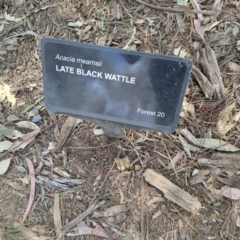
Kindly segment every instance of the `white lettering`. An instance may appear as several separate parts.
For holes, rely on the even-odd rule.
[[[63,61],[74,62],[75,62],[75,58],[74,58],[70,56],[60,56],[58,53],[55,58],[56,59]]]
[[[81,69],[79,68],[76,69],[76,74],[79,75],[81,75]]]
[[[105,78],[111,80],[112,74],[106,73],[105,74]]]
[[[144,110],[140,108],[137,109],[137,113],[139,113],[145,115],[153,116],[163,118],[165,117],[165,112],[160,112],[152,111]]]
[[[74,68],[73,67],[65,66],[61,66],[61,68],[58,67],[58,65],[56,65],[56,71],[60,72],[64,72],[74,74]]]
[[[76,68],[76,74],[79,75],[88,76],[96,78],[102,78],[102,72],[92,71],[92,73],[89,69],[86,73],[84,70],[85,69]]]
[[[97,77],[100,78],[102,78],[102,72],[98,72],[98,73]]]
[[[93,77],[97,77],[97,72],[95,71],[93,71],[92,74]]]
[[[74,74],[74,68],[72,67],[70,67],[70,73],[73,74]]]

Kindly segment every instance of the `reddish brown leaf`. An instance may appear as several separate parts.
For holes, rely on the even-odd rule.
[[[200,37],[204,40],[204,30],[201,24],[202,24],[203,18],[202,14],[200,13],[197,14],[198,18],[196,19],[194,19],[194,24],[196,32],[198,33]],[[195,0],[193,0],[195,5],[198,11],[199,9],[200,11],[200,8],[197,1]]]
[[[30,193],[28,204],[21,223],[23,223],[25,220],[30,210],[34,199],[35,191],[35,177],[34,168],[32,162],[29,158],[25,157],[27,158],[25,158],[29,169],[30,181],[31,182]]]

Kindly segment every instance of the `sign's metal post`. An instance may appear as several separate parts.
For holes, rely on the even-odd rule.
[[[120,125],[112,123],[112,122],[96,120],[93,122],[96,122],[102,129],[105,135],[112,138],[117,138],[124,139],[126,138],[126,134],[125,129],[120,126]]]

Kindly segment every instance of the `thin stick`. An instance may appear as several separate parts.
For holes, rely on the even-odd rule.
[[[136,2],[144,5],[148,7],[163,11],[172,12],[185,13],[186,11],[187,10],[183,8],[173,7],[175,8],[168,7],[164,7],[158,6],[144,2],[140,0],[135,0]],[[200,13],[206,15],[215,15],[218,13],[214,11],[200,10],[189,10],[189,13],[196,13],[196,14]]]
[[[97,201],[92,204],[83,212],[78,216],[63,227],[62,226],[60,235],[64,234],[65,233],[71,229],[72,228],[79,223],[98,208],[102,206],[105,202],[106,201],[102,201],[100,202]]]

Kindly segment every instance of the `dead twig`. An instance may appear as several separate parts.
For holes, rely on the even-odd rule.
[[[93,212],[98,208],[102,206],[105,202],[106,201],[102,201],[100,202],[97,201],[92,204],[83,212],[78,216],[63,227],[62,226],[60,235],[64,234],[65,233],[75,226],[76,225],[82,221],[89,215]]]
[[[150,8],[152,8],[163,11],[172,12],[185,13],[186,11],[186,9],[177,7],[172,8],[170,7],[164,7],[158,6],[144,2],[140,0],[135,0],[136,2],[144,5]],[[200,13],[206,15],[214,16],[218,14],[219,13],[214,11],[200,10],[189,10],[189,13],[196,13],[196,14]]]
[[[146,169],[143,175],[145,177],[145,181],[146,181],[157,188],[163,192],[165,198],[173,202],[189,212],[195,214],[198,212],[201,207],[201,203],[195,198],[187,192],[183,190],[174,184],[162,175],[150,169]]]

